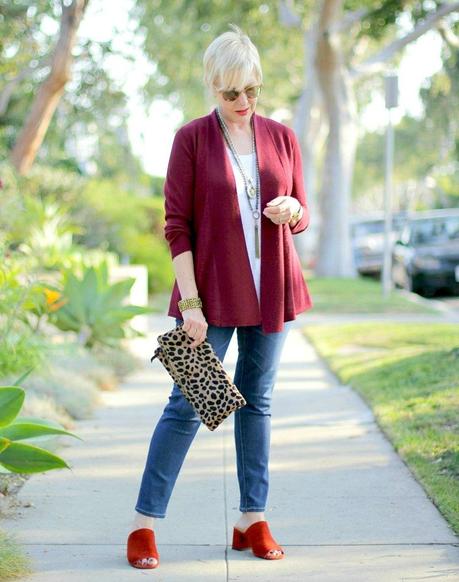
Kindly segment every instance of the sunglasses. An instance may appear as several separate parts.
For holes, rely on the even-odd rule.
[[[241,93],[245,93],[248,99],[253,99],[258,97],[260,93],[261,89],[261,85],[257,85],[253,86],[247,87],[242,91],[230,90],[225,91],[221,91],[223,98],[227,101],[234,101],[238,98]]]

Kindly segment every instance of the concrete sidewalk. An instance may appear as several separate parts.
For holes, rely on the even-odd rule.
[[[248,551],[239,553],[231,549],[232,524],[238,519],[238,493],[232,417],[212,433],[202,425],[180,472],[165,519],[157,521],[156,533],[161,564],[156,570],[135,570],[125,561],[126,543],[151,434],[165,404],[172,385],[169,377],[157,360],[151,365],[149,358],[156,344],[155,336],[174,326],[172,317],[154,317],[151,339],[138,342],[136,348],[145,360],[145,369],[136,373],[115,393],[102,393],[104,403],[93,419],[77,423],[75,432],[86,440],[62,439],[61,454],[73,468],[36,475],[25,484],[18,497],[23,503],[32,502],[32,507],[22,507],[16,519],[3,520],[2,527],[15,534],[33,560],[39,573],[26,579],[37,582],[100,582],[101,577],[112,582],[125,582],[145,575],[164,581],[268,581],[283,580],[321,582],[387,582],[428,579],[459,581],[459,540],[376,425],[372,413],[358,395],[348,387],[339,384],[297,328],[309,319],[301,316],[288,336],[273,398],[272,421],[271,482],[267,516],[276,539],[284,546],[287,556],[281,561],[269,561],[256,558]],[[225,360],[225,366],[232,375],[237,355],[236,333]]]

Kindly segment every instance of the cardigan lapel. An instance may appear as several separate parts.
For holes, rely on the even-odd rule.
[[[275,142],[263,117],[258,115],[254,111],[254,125],[260,176],[261,200],[261,211],[269,201],[278,196],[284,194],[284,192],[278,192],[280,176],[287,177],[287,169],[285,166],[285,160],[278,150],[276,146]]]
[[[208,151],[212,153],[212,158],[222,162],[222,172],[218,171],[220,181],[225,183],[225,189],[229,194],[231,202],[232,213],[236,213],[241,218],[238,201],[236,182],[232,167],[226,151],[226,143],[220,127],[219,122],[215,108],[210,114],[211,122],[211,130],[209,133],[209,146]],[[241,233],[243,233],[242,224],[242,218],[241,221]]]
[[[260,309],[264,326],[269,327],[278,315],[279,303],[285,299],[278,294],[278,289],[282,288],[281,284],[284,274],[284,266],[282,258],[284,250],[284,229],[289,228],[288,225],[277,225],[263,215],[263,210],[268,202],[281,195],[285,195],[287,182],[286,169],[279,151],[263,117],[258,116],[254,113],[254,124],[260,175],[261,201],[261,257],[260,280]]]
[[[278,192],[279,184],[279,174],[286,174],[285,161],[278,150],[270,132],[262,117],[253,112],[253,117],[258,163],[260,175],[260,188],[261,192],[260,203],[260,210],[261,214],[268,201],[279,195],[283,196],[284,192]],[[209,151],[215,154],[215,158],[223,161],[223,178],[231,192],[232,203],[240,217],[235,177],[226,149],[226,143],[219,124],[216,108],[210,113],[211,123],[211,130],[209,134]]]

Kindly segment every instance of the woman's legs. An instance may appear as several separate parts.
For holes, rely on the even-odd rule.
[[[152,436],[136,505],[135,510],[142,515],[159,518],[164,518],[169,500],[181,467],[191,444],[201,424],[201,420],[190,403],[186,399],[175,382],[169,400],[157,424]],[[208,325],[207,338],[213,347],[222,363],[234,331],[234,327],[219,327]],[[146,523],[142,518],[136,518],[135,524]],[[183,320],[177,319],[175,323],[180,324]]]
[[[235,411],[235,439],[237,458],[237,468],[240,493],[240,510],[242,514],[236,525],[242,532],[253,523],[264,519],[269,486],[269,472],[268,468],[270,444],[271,420],[271,405],[272,393],[283,347],[292,322],[285,322],[283,331],[269,334],[263,333],[260,326],[250,326],[237,328],[239,353],[234,382],[247,401],[247,405]]]

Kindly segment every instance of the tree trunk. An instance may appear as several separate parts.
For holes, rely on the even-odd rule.
[[[311,227],[294,240],[300,255],[305,263],[313,248],[317,259],[315,271],[318,276],[357,276],[353,258],[349,221],[352,180],[357,142],[357,118],[353,82],[364,75],[377,73],[383,70],[386,62],[407,45],[438,24],[446,15],[459,10],[459,2],[441,4],[434,13],[430,14],[403,37],[398,37],[362,63],[355,65],[344,63],[339,36],[349,30],[353,24],[361,19],[368,9],[359,9],[342,17],[342,0],[322,0],[318,7],[319,16],[318,23],[314,22],[305,37],[305,48],[304,87],[296,108],[293,124],[302,146],[305,183],[311,214]],[[320,145],[324,117],[329,125],[320,194],[316,195],[315,180],[316,157]],[[291,2],[280,2],[285,26],[301,27],[301,20],[293,11]],[[451,37],[454,45],[458,37]],[[315,235],[318,226],[320,236]]]
[[[26,174],[32,165],[43,140],[57,106],[67,83],[71,77],[72,52],[76,39],[76,34],[89,0],[74,0],[67,6],[62,3],[62,13],[59,37],[52,59],[50,73],[38,90],[28,115],[11,153],[11,161],[20,174]]]
[[[324,138],[323,127],[323,116],[314,61],[317,44],[317,26],[314,22],[308,30],[304,32],[304,58],[303,89],[295,108],[293,127],[301,145],[303,165],[303,171],[305,187],[310,215],[310,226],[303,232],[294,237],[294,243],[303,264],[310,264],[311,258],[317,256],[317,243],[320,224],[320,214],[316,189],[316,178],[317,156]]]
[[[349,220],[352,178],[357,140],[356,107],[355,99],[349,74],[343,62],[339,36],[329,31],[341,17],[342,0],[323,0],[319,23],[319,35],[315,63],[324,106],[328,120],[328,131],[321,189],[319,197],[321,220],[317,260],[315,271],[317,276],[356,277],[356,272],[352,253]]]

